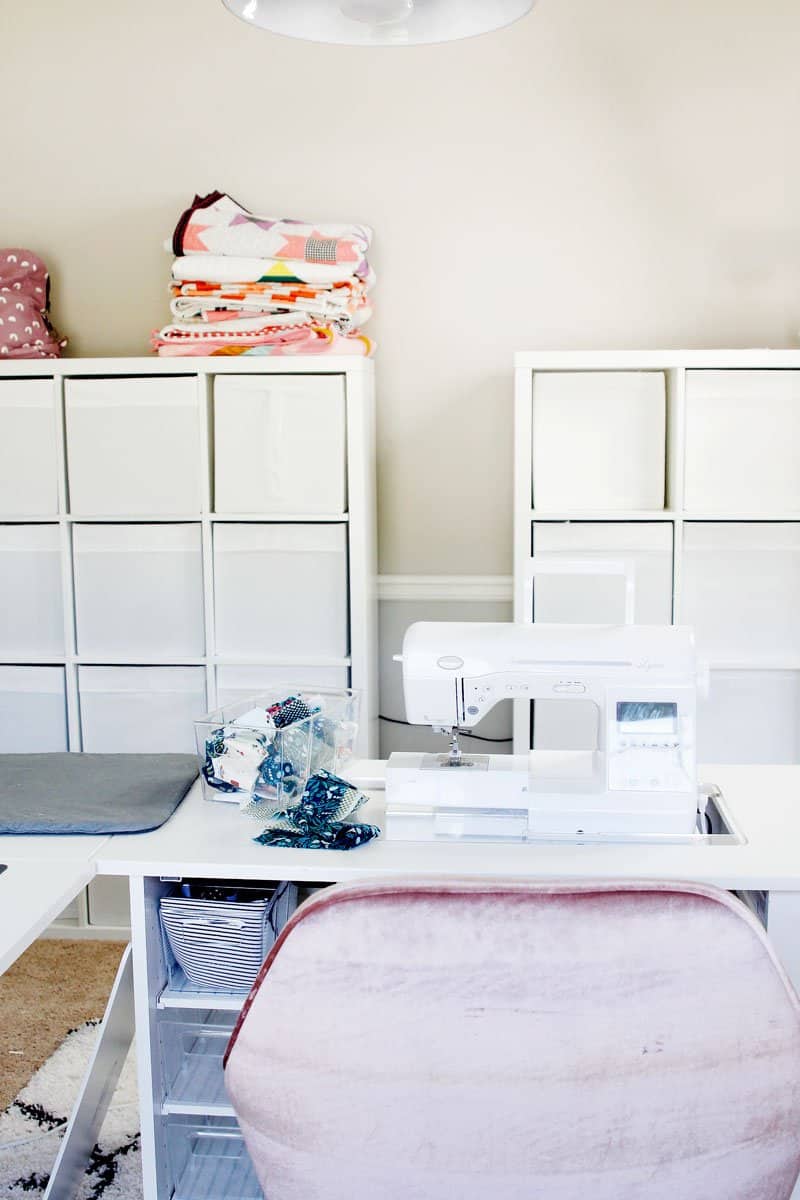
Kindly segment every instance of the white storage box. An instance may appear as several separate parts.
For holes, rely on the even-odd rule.
[[[206,710],[205,671],[204,667],[124,667],[80,666],[78,672],[83,751],[98,753],[121,753],[194,752],[194,720]]]
[[[623,372],[535,372],[533,382],[532,437],[533,505],[541,511],[663,509],[665,498],[666,419],[666,390],[663,372]]]
[[[0,515],[55,515],[58,510],[58,480],[55,395],[53,379],[0,380]]]
[[[248,992],[254,983],[264,959],[297,904],[297,888],[290,882],[257,885],[243,884],[239,881],[187,881],[180,887],[190,895],[177,894],[163,897],[159,904],[166,962],[171,986],[182,986],[184,976],[196,989],[229,992]]]
[[[342,376],[242,376],[217,376],[214,381],[215,487],[215,509],[217,513],[246,514],[340,514],[346,510],[345,462],[346,458],[344,381]]]
[[[62,596],[62,568],[60,546],[60,531],[57,525],[40,524],[36,525],[0,525],[0,657],[17,661],[30,657],[61,657],[65,653]]]
[[[685,508],[698,512],[758,513],[800,511],[800,372],[787,370],[747,370],[711,371],[692,370],[687,372],[686,404]]]
[[[125,929],[130,927],[129,879],[110,876],[97,876],[88,884],[88,905],[89,921],[92,926]]]
[[[68,748],[64,668],[48,666],[0,666],[0,754],[22,753],[65,752]]]
[[[171,1184],[166,1193],[173,1200],[265,1200],[235,1119],[172,1116],[166,1121],[166,1142]]]
[[[223,1058],[237,1015],[233,1012],[210,1012],[169,1009],[159,1015],[158,1027],[165,1097],[162,1108],[165,1113],[195,1111],[204,1114],[224,1115],[232,1109],[225,1091],[223,1073]]]
[[[345,667],[304,665],[267,667],[253,666],[221,666],[216,669],[217,706],[230,705],[274,688],[277,684],[284,683],[291,689],[297,688],[307,691],[319,688],[347,689],[349,685],[349,670]]]
[[[348,650],[347,531],[344,524],[217,524],[214,528],[216,644],[217,654],[295,656],[302,658],[347,656]]]
[[[709,696],[698,703],[697,760],[704,763],[800,763],[800,671],[784,670],[756,671],[721,671],[711,671]]]
[[[699,654],[716,664],[782,665],[800,658],[800,523],[690,523],[685,524],[680,623],[695,627]]]
[[[69,494],[71,511],[80,515],[179,515],[199,512],[201,506],[200,445],[200,416],[197,378],[151,378],[68,379],[65,383]]]
[[[670,624],[672,617],[672,562],[673,546],[672,525],[665,522],[634,522],[602,523],[580,522],[535,522],[533,526],[533,554],[566,559],[631,561],[635,569],[635,598],[634,621],[640,624]],[[536,620],[549,623],[620,623],[624,621],[625,605],[625,585],[623,576],[543,576],[534,579],[534,611]]]
[[[76,524],[73,529],[73,551],[75,570],[77,650],[82,656],[201,657],[205,650],[201,532],[199,524]]]

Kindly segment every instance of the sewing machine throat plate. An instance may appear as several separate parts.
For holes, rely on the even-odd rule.
[[[462,754],[457,760],[444,753],[438,754],[429,754],[422,756],[421,769],[425,771],[454,770],[468,769],[485,772],[489,770],[490,755],[478,755]]]

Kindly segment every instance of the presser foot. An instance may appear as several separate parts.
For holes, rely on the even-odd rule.
[[[472,767],[487,756],[476,756],[466,755],[462,752],[459,741],[459,731],[455,728],[439,727],[436,731],[444,734],[450,738],[450,749],[447,754],[425,756],[432,760],[428,768],[455,768]]]

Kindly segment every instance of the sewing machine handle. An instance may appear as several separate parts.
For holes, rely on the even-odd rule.
[[[523,622],[532,623],[534,578],[538,575],[564,576],[569,575],[602,576],[622,576],[625,581],[625,603],[624,624],[629,625],[634,624],[635,587],[635,564],[630,560],[593,560],[585,559],[563,560],[559,558],[540,557],[531,557],[525,568],[525,585]]]

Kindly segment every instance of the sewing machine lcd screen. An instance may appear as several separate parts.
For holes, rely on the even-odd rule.
[[[616,715],[617,723],[620,733],[631,734],[658,733],[670,734],[677,732],[677,702],[625,701],[617,703]]]

